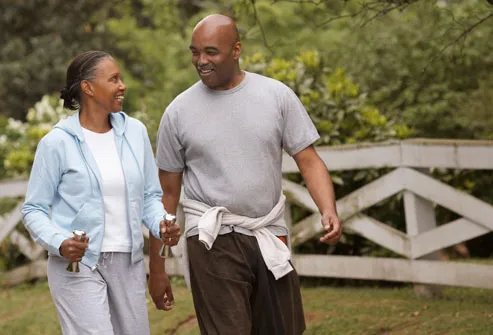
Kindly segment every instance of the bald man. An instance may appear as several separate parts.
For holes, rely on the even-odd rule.
[[[282,193],[281,173],[282,149],[294,157],[309,190],[322,215],[322,224],[326,231],[320,240],[324,243],[337,243],[343,229],[336,212],[334,193],[330,174],[312,146],[319,136],[311,120],[294,92],[281,82],[240,69],[241,42],[234,20],[222,15],[211,15],[199,22],[194,29],[190,46],[192,61],[200,77],[199,81],[181,94],[167,107],[160,124],[157,143],[157,162],[164,195],[163,202],[168,213],[176,213],[183,179],[185,199],[182,203],[185,214],[185,277],[191,289],[201,334],[294,334],[301,334],[305,328],[298,276],[290,261],[290,252],[286,242],[288,231],[283,217],[285,199]],[[150,293],[158,309],[164,309],[169,299],[168,283],[162,259],[157,256],[161,241],[151,238]]]

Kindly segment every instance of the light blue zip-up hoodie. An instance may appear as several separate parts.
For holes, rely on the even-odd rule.
[[[28,186],[25,202],[22,209],[23,222],[33,239],[48,250],[49,254],[60,256],[59,249],[64,240],[73,236],[73,229],[83,230],[89,238],[89,246],[81,262],[93,269],[97,269],[104,232],[105,218],[101,174],[84,138],[78,112],[59,123],[38,144]],[[114,131],[117,149],[121,162],[126,183],[128,220],[131,228],[132,252],[132,263],[143,259],[143,248],[142,221],[155,238],[159,238],[159,225],[165,214],[164,208],[161,202],[162,193],[152,149],[145,126],[139,121],[122,112],[110,113],[110,120]]]

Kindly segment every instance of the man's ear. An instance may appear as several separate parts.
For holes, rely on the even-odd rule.
[[[233,57],[236,61],[237,60],[240,58],[241,54],[241,50],[242,46],[241,47],[241,42],[237,41],[233,47]]]
[[[85,94],[90,96],[94,96],[94,92],[92,86],[89,81],[85,80],[82,80],[81,83],[81,91]]]

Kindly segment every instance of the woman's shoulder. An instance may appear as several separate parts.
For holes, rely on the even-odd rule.
[[[63,156],[66,152],[71,150],[71,143],[75,143],[71,135],[70,135],[63,130],[58,128],[54,128],[44,135],[38,143],[36,149],[36,155],[47,156]]]
[[[59,128],[53,127],[47,134],[42,137],[38,145],[43,145],[51,147],[60,147],[60,145],[73,140],[73,136],[72,136],[63,130]]]
[[[126,114],[127,120],[127,128],[129,129],[146,130],[146,127],[144,123],[140,120],[134,117],[127,115]]]

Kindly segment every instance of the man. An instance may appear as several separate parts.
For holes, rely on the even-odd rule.
[[[241,70],[239,64],[241,45],[235,22],[227,16],[211,15],[199,22],[194,29],[191,43],[192,61],[197,70],[201,80],[178,96],[168,107],[161,120],[157,145],[157,162],[164,195],[163,202],[168,213],[176,213],[183,177],[185,197],[184,201],[186,246],[184,251],[189,260],[185,276],[191,288],[201,334],[301,334],[305,328],[298,277],[289,261],[289,250],[285,243],[288,232],[283,218],[284,202],[281,187],[281,162],[283,149],[294,157],[309,190],[322,215],[322,224],[326,231],[320,241],[326,243],[336,243],[340,238],[342,226],[337,216],[332,182],[326,167],[311,145],[320,137],[304,108],[292,90],[278,81]],[[151,243],[150,293],[157,307],[163,309],[168,299],[169,290],[162,260],[156,255],[161,242],[155,238]]]

